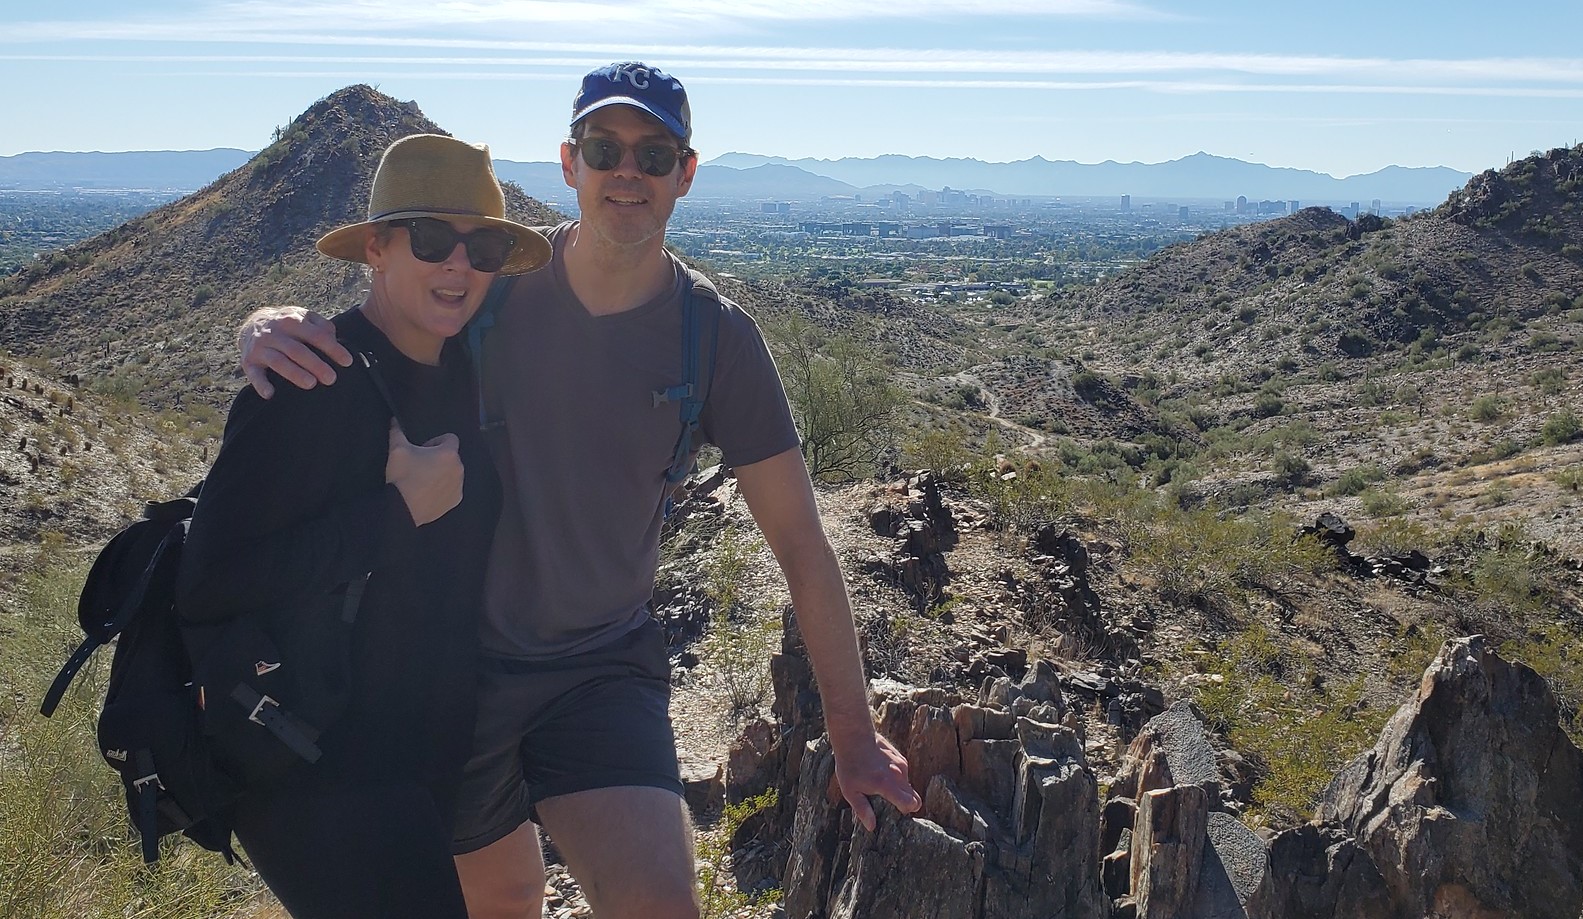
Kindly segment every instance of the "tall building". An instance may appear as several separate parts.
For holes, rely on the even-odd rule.
[[[1131,200],[1130,195],[1125,194],[1120,196],[1120,211],[1127,212],[1131,210]]]

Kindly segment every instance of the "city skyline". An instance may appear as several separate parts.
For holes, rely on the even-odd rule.
[[[901,8],[825,0],[787,4],[762,0],[415,2],[411,0],[151,0],[132,10],[108,0],[81,0],[64,9],[8,12],[0,38],[0,76],[16,89],[1,104],[0,155],[49,150],[260,149],[275,128],[342,86],[364,81],[397,98],[414,100],[435,123],[510,160],[553,159],[580,74],[608,60],[641,59],[677,75],[688,87],[696,117],[695,142],[705,160],[729,152],[830,159],[898,154],[1004,162],[1028,159],[1158,163],[1200,152],[1345,177],[1390,166],[1447,166],[1470,173],[1583,137],[1583,64],[1571,39],[1583,25],[1583,5],[1556,1],[1527,6],[1520,18],[1471,2],[1375,4],[1341,0],[1322,9],[1285,9],[1235,0],[1188,3],[1115,0],[1049,0],[1036,6],[1004,0],[918,0]]]

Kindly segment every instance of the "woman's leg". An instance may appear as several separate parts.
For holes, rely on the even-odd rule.
[[[303,790],[292,789],[248,798],[238,810],[236,832],[251,863],[294,919],[342,919],[361,916],[402,919],[468,919],[451,855],[449,834],[427,789],[416,783],[392,783]]]

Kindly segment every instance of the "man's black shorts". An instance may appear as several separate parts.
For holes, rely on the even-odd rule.
[[[589,789],[625,786],[653,786],[682,794],[673,730],[669,717],[669,664],[662,627],[652,618],[631,633],[591,652],[539,663],[486,657],[481,668],[478,718],[473,750],[460,789],[453,850],[458,854],[473,852],[501,839],[530,819],[537,821],[536,805],[545,799]]]

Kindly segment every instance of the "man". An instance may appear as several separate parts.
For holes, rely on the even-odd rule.
[[[485,412],[496,421],[494,451],[506,501],[489,562],[478,726],[457,820],[457,864],[473,917],[538,917],[544,877],[534,821],[546,827],[600,919],[697,917],[692,846],[668,716],[668,669],[662,638],[648,612],[656,565],[666,473],[681,426],[676,405],[654,397],[681,380],[683,268],[662,246],[675,201],[689,192],[697,168],[687,98],[681,83],[658,70],[630,61],[592,71],[574,100],[570,137],[559,150],[564,179],[577,193],[581,219],[551,230],[551,264],[518,280],[485,342],[482,387]],[[721,451],[785,576],[822,696],[842,793],[864,826],[875,825],[868,795],[878,794],[906,813],[920,806],[902,756],[874,730],[845,584],[820,520],[783,391],[756,325],[733,303],[721,301],[718,340],[700,429]],[[334,371],[302,344],[349,366],[326,321],[294,309],[258,315],[244,329],[244,370],[262,394],[272,392],[265,367],[300,386],[334,382]]]

